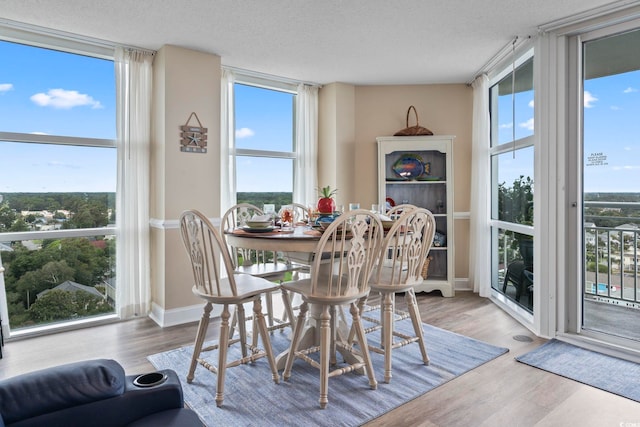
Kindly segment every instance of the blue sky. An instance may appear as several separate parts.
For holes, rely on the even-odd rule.
[[[113,62],[0,41],[0,127],[0,131],[115,139],[115,86]],[[584,138],[585,150],[585,191],[640,192],[640,144],[636,141],[640,136],[640,71],[585,81]],[[25,144],[0,142],[0,192],[115,191],[115,150],[111,149]],[[254,149],[269,148],[280,151],[290,151],[292,146],[293,124],[291,115],[293,98],[291,94],[236,85],[236,139],[238,147]],[[238,159],[237,191],[292,191],[292,161],[288,160],[255,157]],[[533,150],[517,152],[515,160],[511,154],[500,156],[500,180],[509,184],[520,175],[533,175]],[[516,138],[531,134],[533,129],[533,92],[522,92],[516,96]],[[511,115],[511,101],[505,98],[501,103],[499,130],[501,143],[511,140],[514,127]]]
[[[640,100],[640,70],[616,75],[586,80],[584,85],[584,192],[640,192]],[[511,152],[500,156],[499,180],[509,185],[521,175],[533,176],[533,151],[528,149],[516,152],[515,160]],[[533,91],[516,94],[516,122],[515,135],[516,139],[532,134],[534,108]],[[500,98],[499,143],[507,143],[513,139],[513,122],[511,112],[511,96],[507,95]]]
[[[115,83],[113,62],[0,41],[0,131],[11,132],[115,139]],[[0,192],[37,192],[116,191],[116,149],[95,148],[0,142]]]

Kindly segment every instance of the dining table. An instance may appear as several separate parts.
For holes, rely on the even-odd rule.
[[[316,248],[323,232],[306,225],[299,225],[285,228],[276,227],[268,230],[251,229],[247,227],[225,230],[224,234],[228,244],[233,247],[244,248],[261,251],[271,251],[283,253],[286,258],[291,258],[299,262],[304,260],[309,266],[316,252]],[[306,348],[319,343],[319,326],[321,307],[309,303],[309,313],[301,341],[300,348]],[[348,334],[349,326],[343,313],[336,313],[339,317],[338,327],[342,335]],[[288,349],[276,356],[277,369],[283,369],[290,349]],[[360,360],[352,354],[347,352],[341,353],[347,362],[354,363]],[[355,371],[359,374],[364,374],[364,368]]]

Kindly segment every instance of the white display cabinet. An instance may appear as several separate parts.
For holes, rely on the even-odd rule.
[[[453,223],[453,179],[452,146],[454,136],[433,136],[420,136],[378,137],[378,198],[380,203],[389,205],[407,203],[428,209],[432,212],[436,220],[437,235],[429,254],[431,258],[426,276],[422,283],[414,288],[416,292],[429,292],[439,289],[444,297],[454,297],[454,252],[451,246],[454,242]]]

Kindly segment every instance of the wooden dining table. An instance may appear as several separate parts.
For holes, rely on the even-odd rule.
[[[322,233],[306,225],[300,225],[291,228],[277,229],[267,232],[255,232],[240,228],[231,230],[225,230],[225,236],[229,245],[234,247],[268,251],[280,252],[297,259],[307,258],[310,263]],[[319,342],[319,323],[321,308],[309,303],[309,314],[301,342],[301,348],[307,348]],[[287,350],[275,357],[278,369],[284,369],[289,350]],[[348,333],[349,326],[342,318],[342,313],[336,313],[340,316],[338,326],[343,334]],[[351,363],[359,361],[352,353],[343,352],[344,359]],[[364,368],[355,371],[359,374],[364,374]]]

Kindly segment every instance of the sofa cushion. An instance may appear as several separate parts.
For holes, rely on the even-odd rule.
[[[70,407],[121,395],[125,389],[125,371],[115,360],[98,359],[63,365],[36,371],[0,381],[0,413],[6,424],[10,424],[20,420],[59,410]]]

